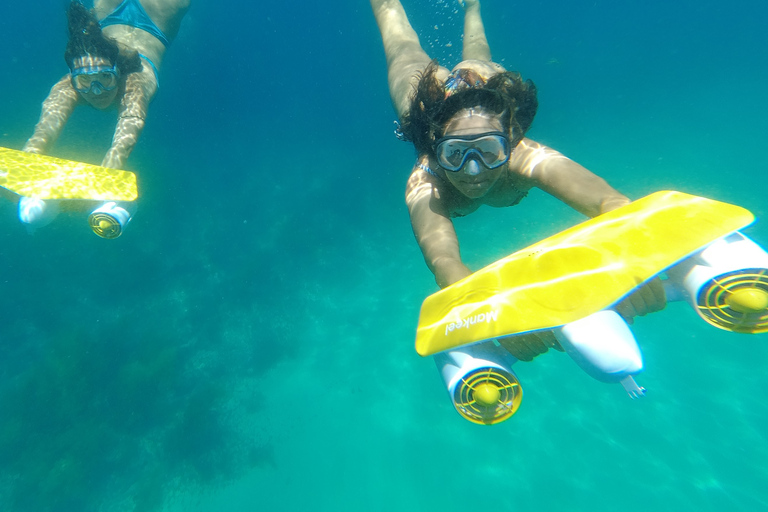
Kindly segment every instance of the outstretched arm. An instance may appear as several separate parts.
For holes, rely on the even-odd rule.
[[[437,284],[443,288],[471,274],[470,270],[461,261],[458,239],[454,227],[439,191],[439,184],[436,178],[417,167],[414,168],[407,184],[406,195],[406,201],[414,234],[428,266],[435,276]]]
[[[510,159],[510,167],[533,181],[534,185],[559,199],[584,215],[593,217],[628,204],[630,200],[612,187],[603,179],[555,150],[526,138],[515,148]]]
[[[144,69],[140,72],[131,73],[126,79],[126,88],[119,107],[118,120],[111,146],[101,163],[103,167],[122,169],[125,162],[135,146],[144,127],[149,103],[157,90],[157,84],[152,70],[146,69],[146,63]]]
[[[44,154],[52,143],[56,141],[69,117],[80,100],[79,95],[70,82],[69,73],[58,81],[52,88],[48,96],[43,102],[41,115],[32,136],[25,144],[23,151],[39,154]]]

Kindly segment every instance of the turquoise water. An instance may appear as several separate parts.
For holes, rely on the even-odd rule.
[[[768,504],[768,407],[761,393],[767,386],[768,337],[729,334],[707,326],[683,303],[637,321],[633,329],[644,352],[646,371],[637,379],[649,390],[647,399],[631,402],[620,388],[593,381],[560,352],[515,365],[526,395],[516,417],[492,428],[469,424],[454,411],[432,362],[412,350],[420,301],[436,289],[411,234],[402,198],[413,149],[394,138],[381,42],[368,3],[346,1],[316,5],[233,3],[195,3],[168,55],[146,130],[127,166],[140,177],[140,209],[123,237],[109,242],[92,235],[82,214],[65,214],[31,237],[18,223],[12,202],[0,201],[0,348],[0,509],[12,511],[159,511],[346,510],[463,511],[477,507],[521,511],[763,510]],[[767,246],[765,139],[768,43],[762,23],[768,12],[763,2],[589,2],[485,0],[483,10],[494,57],[538,83],[540,110],[530,136],[565,152],[633,197],[671,188],[737,203],[751,209],[760,220],[745,233]],[[19,148],[30,135],[48,88],[64,73],[64,2],[0,6],[0,59],[5,69],[0,85],[0,146]],[[475,269],[581,220],[577,213],[536,191],[518,209],[484,209],[456,223],[466,261]],[[460,17],[451,3],[405,1],[425,48],[448,64],[458,60]],[[98,164],[109,144],[114,117],[82,108],[71,120],[52,154]]]

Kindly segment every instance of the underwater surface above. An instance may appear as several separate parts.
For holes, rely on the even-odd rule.
[[[139,210],[123,236],[113,242],[93,236],[82,212],[66,214],[31,236],[17,220],[14,202],[0,201],[0,509],[11,511],[237,511],[269,510],[466,511],[478,506],[517,511],[749,511],[768,509],[768,404],[762,392],[768,388],[768,335],[739,335],[712,328],[681,302],[636,321],[633,330],[644,353],[646,399],[631,401],[619,386],[602,384],[586,375],[564,354],[553,352],[514,367],[526,395],[512,419],[492,427],[473,425],[456,414],[431,359],[418,357],[412,345],[421,301],[438,289],[415,244],[403,200],[404,183],[413,163],[413,148],[395,139],[383,49],[368,1],[208,3],[195,0],[163,65],[160,91],[151,106],[146,128],[126,167],[139,178]],[[537,83],[540,107],[529,137],[560,150],[635,199],[658,190],[679,190],[745,206],[759,219],[744,233],[768,246],[766,136],[768,66],[767,3],[760,1],[632,2],[484,0],[483,15],[494,59]],[[49,88],[67,71],[64,61],[66,1],[0,5],[0,146],[20,149],[32,131]],[[579,214],[539,190],[514,209],[483,209],[456,222],[466,262],[476,269],[583,220]],[[426,51],[450,67],[460,60],[462,16],[453,2],[403,0]],[[74,113],[51,155],[98,164],[111,141],[115,115],[83,108]]]

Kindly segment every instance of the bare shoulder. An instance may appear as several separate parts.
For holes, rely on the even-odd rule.
[[[415,162],[406,185],[406,203],[411,210],[418,204],[428,205],[431,210],[447,215],[451,215],[455,201],[455,192],[451,186],[441,178],[429,172],[426,157],[421,157]]]
[[[128,117],[146,119],[149,102],[155,94],[157,90],[157,83],[153,71],[145,65],[140,72],[131,73],[126,79],[125,90],[120,103],[120,117]]]
[[[569,159],[556,150],[525,137],[518,145],[511,154],[509,164],[510,168],[513,172],[531,180],[539,181],[546,165],[562,160],[567,160]]]
[[[410,204],[421,199],[432,196],[436,192],[439,197],[439,179],[427,172],[419,159],[414,164],[406,184],[406,202]]]
[[[51,89],[48,100],[58,104],[69,103],[86,103],[79,93],[75,90],[71,83],[70,75],[66,74],[61,79],[57,81]]]

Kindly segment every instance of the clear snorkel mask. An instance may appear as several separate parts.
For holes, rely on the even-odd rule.
[[[79,92],[83,94],[90,93],[97,95],[113,90],[117,87],[119,77],[116,65],[110,66],[89,66],[81,67],[71,70],[70,75],[70,79],[73,87]]]
[[[467,136],[461,136],[455,135],[441,138],[436,142],[435,151],[438,163],[444,170],[458,173],[470,158],[476,159],[489,169],[494,169],[506,163],[509,159],[511,152],[509,138],[501,132],[493,131]]]

